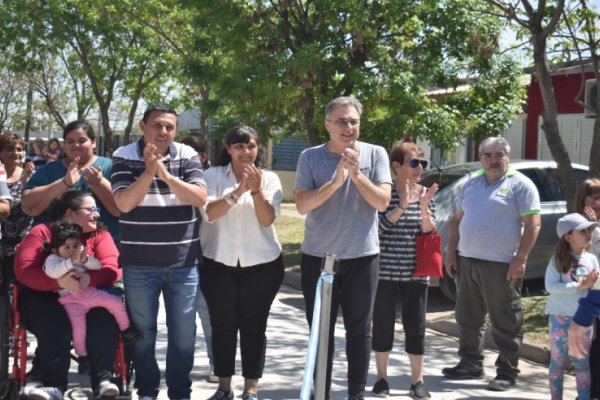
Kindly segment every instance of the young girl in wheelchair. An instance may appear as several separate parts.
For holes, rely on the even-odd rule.
[[[72,325],[73,346],[79,359],[79,372],[89,374],[90,368],[87,356],[86,341],[86,315],[89,310],[95,307],[104,307],[114,316],[121,333],[122,338],[126,341],[131,341],[136,338],[137,332],[131,325],[124,305],[120,297],[90,286],[81,291],[73,291],[66,289],[59,290],[60,297],[59,302],[64,306]],[[67,221],[57,221],[50,226],[51,236],[51,242],[44,245],[52,252],[44,262],[44,271],[49,277],[57,279],[67,274],[73,274],[77,276],[89,270],[99,270],[102,266],[99,260],[86,254],[80,240],[82,229],[78,224]]]

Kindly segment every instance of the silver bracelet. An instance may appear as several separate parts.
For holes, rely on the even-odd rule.
[[[234,206],[236,204],[232,198],[231,197],[230,193],[229,193],[225,195],[224,194],[223,198],[230,206]]]

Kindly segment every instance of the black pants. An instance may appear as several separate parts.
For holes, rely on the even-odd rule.
[[[592,344],[589,356],[590,369],[591,375],[591,387],[590,398],[600,398],[600,331],[599,333],[600,326],[599,319],[595,317],[595,337]]]
[[[200,285],[208,306],[212,331],[212,343],[214,372],[217,376],[226,378],[234,375],[238,332],[239,330],[242,365],[242,376],[247,379],[258,379],[262,377],[265,362],[267,321],[272,303],[283,281],[284,271],[283,259],[281,255],[276,259],[267,263],[249,267],[230,267],[205,257],[201,269]]]
[[[401,303],[402,320],[405,337],[405,349],[407,353],[417,355],[424,355],[425,328],[428,287],[427,283],[417,282],[398,282],[379,280],[373,315],[373,350],[379,352],[388,352],[392,350],[394,338],[396,315],[396,304],[399,299]]]
[[[326,373],[326,395],[330,392],[334,347],[334,330],[338,309],[341,305],[346,333],[346,353],[348,365],[348,397],[364,392],[367,378],[371,348],[371,327],[374,301],[377,285],[379,269],[379,254],[371,256],[341,260],[335,275],[332,291],[327,372]],[[302,254],[301,265],[301,282],[306,308],[306,315],[309,325],[312,324],[313,310],[317,283],[320,276],[323,258]]]
[[[35,291],[24,287],[19,293],[19,308],[27,330],[36,336],[38,346],[37,351],[41,367],[44,372],[43,386],[57,387],[64,391],[67,387],[72,333],[71,324],[64,308],[58,301],[58,294],[54,292]],[[118,334],[118,327],[113,316],[105,308],[94,308],[87,313],[87,336],[86,341],[91,369],[91,388],[95,390],[100,382],[111,378],[115,358]]]

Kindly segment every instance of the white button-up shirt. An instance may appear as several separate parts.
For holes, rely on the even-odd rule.
[[[200,227],[200,239],[203,255],[206,257],[228,266],[236,267],[239,263],[242,268],[272,261],[280,255],[282,248],[277,238],[274,226],[264,227],[258,221],[250,191],[246,191],[239,199],[238,203],[233,206],[222,216],[211,222],[206,215],[206,204],[201,210],[203,220]],[[229,165],[212,167],[204,172],[204,178],[206,183],[208,198],[207,204],[234,190],[238,184],[237,180],[230,164]],[[276,215],[280,215],[280,207],[282,199],[282,189],[280,179],[274,172],[262,170],[262,190],[266,199],[275,211]]]

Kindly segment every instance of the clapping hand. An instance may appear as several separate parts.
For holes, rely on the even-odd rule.
[[[152,176],[156,176],[158,172],[158,163],[160,162],[161,158],[158,153],[157,148],[153,143],[147,143],[144,148],[143,154],[144,160],[146,167],[146,171],[152,175]]]
[[[20,179],[23,184],[26,184],[29,179],[33,174],[35,171],[35,166],[33,162],[29,161],[23,166],[23,170]]]
[[[421,210],[427,210],[430,202],[432,201],[434,197],[438,190],[438,185],[437,183],[433,183],[431,187],[428,189],[425,187],[423,187],[421,193],[420,198],[420,202]]]
[[[83,171],[79,169],[80,156],[76,156],[69,164],[67,168],[67,171],[63,179],[67,186],[72,187],[76,185],[79,180]]]
[[[586,290],[593,286],[598,278],[598,271],[594,270],[589,273],[585,275],[580,279],[576,288],[580,291]]]
[[[360,172],[360,167],[359,153],[355,150],[351,148],[347,148],[342,154],[342,160],[347,170],[350,177],[353,178],[357,176]]]
[[[102,181],[103,176],[102,174],[102,170],[101,166],[97,166],[95,169],[93,166],[88,166],[90,167],[85,168],[83,172],[84,179],[87,184],[91,186],[94,186],[98,184]]]

